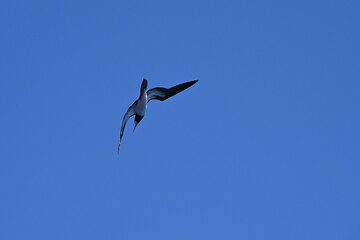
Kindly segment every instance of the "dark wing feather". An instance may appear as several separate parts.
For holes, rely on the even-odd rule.
[[[167,88],[158,87],[154,88],[151,89],[147,91],[148,100],[146,101],[154,100],[152,99],[163,101],[172,96],[186,89],[196,83],[199,80],[193,80],[195,81],[191,81],[183,83],[167,89]]]
[[[123,118],[120,134],[120,138],[118,144],[118,153],[119,153],[121,141],[122,141],[122,138],[126,124],[128,119],[134,115],[135,115],[135,108],[137,101],[135,101],[128,109]]]

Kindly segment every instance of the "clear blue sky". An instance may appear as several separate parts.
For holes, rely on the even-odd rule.
[[[285,239],[339,239],[356,240],[360,239],[360,36],[360,1],[68,1],[1,1],[0,6],[0,81],[1,132],[0,139],[0,239],[124,239],[128,240],[157,239]],[[149,79],[149,87],[169,86],[199,78],[198,84],[164,102],[151,101],[146,115],[133,134],[133,119],[127,124],[121,151],[117,156],[117,145],[122,118],[126,110],[138,96],[141,79]]]

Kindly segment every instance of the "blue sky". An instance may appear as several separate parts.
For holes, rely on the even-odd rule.
[[[0,105],[1,109],[0,166],[0,239],[274,239],[360,239],[360,149],[360,93],[360,18],[359,1],[4,1],[0,5],[1,46],[0,51]],[[199,79],[197,84],[164,102],[150,101],[146,115],[133,134],[133,120],[129,121],[124,135],[121,153],[117,156],[117,145],[122,118],[126,110],[138,96],[141,79],[149,79],[149,87],[169,87],[182,82]]]

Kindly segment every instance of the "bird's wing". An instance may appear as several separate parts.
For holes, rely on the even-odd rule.
[[[119,153],[121,141],[122,141],[122,138],[126,124],[128,119],[134,115],[135,115],[135,108],[137,101],[135,101],[128,109],[123,118],[120,134],[120,138],[118,144],[118,153]]]
[[[195,81],[191,81],[183,83],[167,89],[167,88],[158,87],[154,88],[151,89],[147,91],[148,102],[153,99],[163,101],[172,96],[186,89],[196,83],[199,80],[193,80]]]

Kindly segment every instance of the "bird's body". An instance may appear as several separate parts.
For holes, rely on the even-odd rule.
[[[145,116],[145,114],[147,107],[147,95],[145,91],[144,93],[139,99],[135,107],[135,112],[136,114],[141,116]]]
[[[120,133],[120,137],[118,145],[118,152],[119,152],[123,134],[128,119],[135,115],[134,126],[134,130],[139,122],[144,118],[147,107],[147,103],[152,100],[158,100],[163,101],[172,96],[182,91],[196,83],[199,80],[196,80],[180,84],[168,89],[159,87],[147,90],[147,81],[145,78],[142,82],[140,90],[140,95],[138,99],[130,106],[124,116]]]

